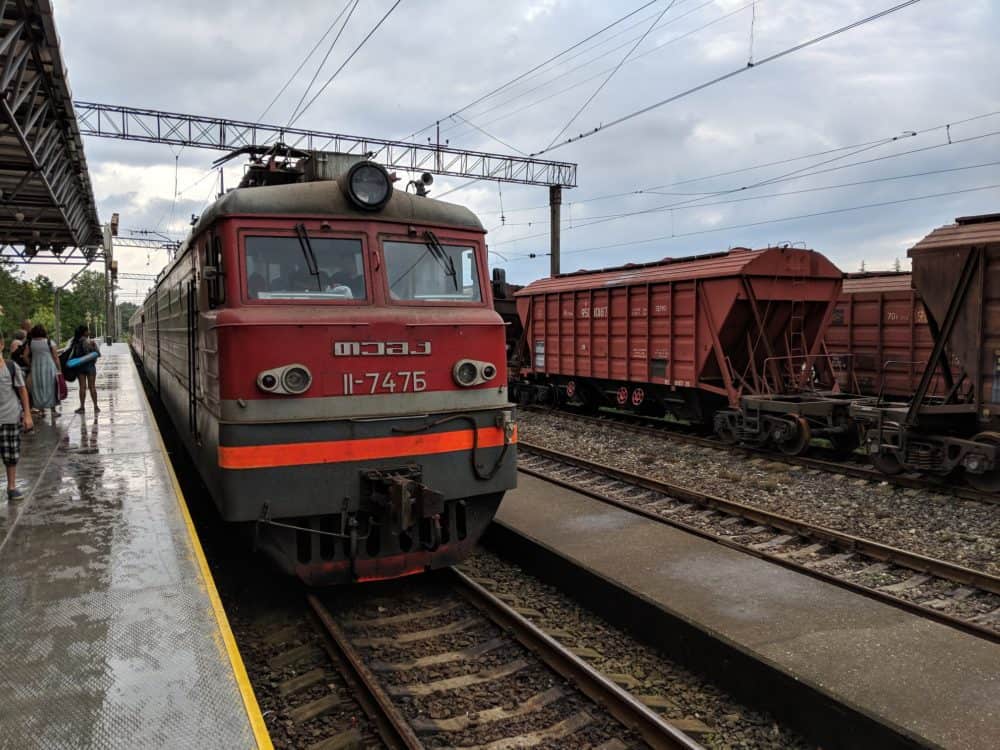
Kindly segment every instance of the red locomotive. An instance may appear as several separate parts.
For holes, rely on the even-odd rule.
[[[848,452],[856,446],[856,432],[848,416],[848,402],[836,394],[831,358],[821,353],[822,339],[841,291],[843,273],[818,252],[786,247],[772,247],[754,251],[742,247],[728,252],[609,269],[573,273],[534,282],[516,293],[524,331],[515,359],[520,369],[511,394],[520,402],[566,403],[586,410],[609,406],[655,416],[667,415],[712,426],[726,441],[761,445],[770,442],[789,454],[805,452],[812,437],[823,437]]]
[[[516,484],[516,428],[508,400],[503,321],[493,312],[482,224],[467,208],[393,190],[391,176],[374,162],[360,161],[335,180],[304,180],[304,164],[272,158],[254,164],[242,183],[206,210],[131,322],[133,347],[151,387],[159,396],[209,490],[222,518],[254,530],[257,542],[287,570],[312,585],[397,577],[455,563],[468,554],[493,516],[505,491]]]

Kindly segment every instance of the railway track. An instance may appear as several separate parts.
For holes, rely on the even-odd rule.
[[[501,750],[532,747],[619,750],[635,747],[664,748],[699,748],[697,744],[469,578],[454,569],[391,585],[379,596],[362,592],[360,604],[344,607],[342,600],[316,594],[308,595],[309,604],[324,629],[332,655],[387,746],[394,748],[454,747]]]
[[[963,486],[935,477],[925,477],[909,474],[887,475],[867,464],[855,463],[850,460],[836,460],[811,456],[793,456],[765,449],[739,445],[729,445],[717,438],[694,434],[678,429],[671,429],[668,422],[658,420],[652,425],[653,419],[615,412],[602,412],[602,416],[591,416],[570,411],[530,405],[518,407],[520,411],[553,412],[560,416],[580,423],[603,427],[612,425],[617,429],[666,439],[670,439],[745,456],[750,455],[766,457],[771,460],[817,470],[841,474],[874,482],[885,482],[902,488],[929,490],[963,499],[993,504],[1000,504],[1000,496]]]
[[[1000,578],[980,572],[728,500],[555,451],[521,440],[519,444],[519,471],[535,476],[660,522],[665,523],[908,610],[990,640],[1000,643]]]

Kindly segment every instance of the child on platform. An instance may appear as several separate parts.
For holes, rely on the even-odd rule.
[[[0,334],[0,411],[0,459],[5,465],[7,481],[7,496],[10,501],[23,499],[24,495],[16,486],[16,468],[20,457],[21,429],[30,431],[33,427],[27,391],[21,369],[11,361],[3,358],[3,351],[5,344],[2,332]]]

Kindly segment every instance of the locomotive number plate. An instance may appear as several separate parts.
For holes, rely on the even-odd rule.
[[[385,372],[368,372],[361,374],[344,372],[342,378],[344,395],[365,394],[373,394],[417,392],[425,391],[427,387],[426,378],[426,371],[387,371]]]

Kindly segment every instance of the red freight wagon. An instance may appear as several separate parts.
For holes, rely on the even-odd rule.
[[[842,295],[835,309],[825,339],[826,348],[836,366],[838,381],[841,389],[866,395],[882,395],[891,399],[908,399],[914,393],[933,346],[933,339],[927,323],[927,315],[919,294],[912,288],[910,272],[878,272],[847,275],[844,281]],[[940,388],[939,377],[934,384],[936,393]]]
[[[800,393],[816,385],[814,374],[830,371],[820,353],[822,337],[840,293],[843,273],[821,254],[810,250],[773,247],[755,251],[741,247],[727,252],[596,271],[584,271],[536,281],[517,293],[518,309],[526,329],[516,356],[521,375],[514,394],[520,402],[566,402],[584,407],[615,406],[655,415],[667,413],[690,421],[712,424],[724,437],[759,443],[769,438],[798,452],[809,442],[808,420],[816,437],[832,427],[829,406],[823,414],[811,413],[821,400],[803,398]]]
[[[984,491],[1000,492],[1000,298],[1000,213],[957,218],[955,223],[934,230],[909,250],[913,271],[913,284],[924,302],[933,339],[927,362],[911,398],[907,404],[887,404],[873,399],[852,404],[851,413],[864,425],[866,448],[876,466],[890,474],[906,470],[946,475],[959,470],[970,484]],[[941,378],[941,397],[930,395],[935,377]]]

